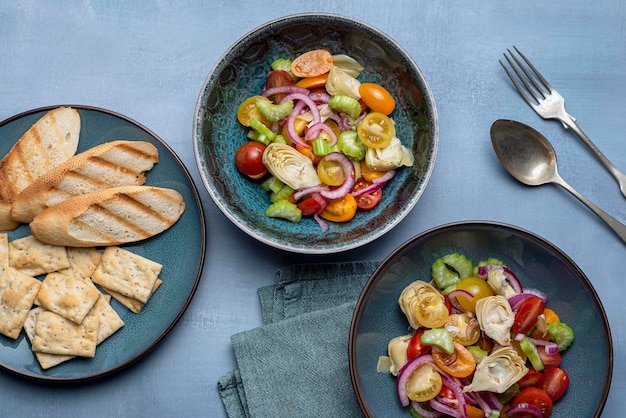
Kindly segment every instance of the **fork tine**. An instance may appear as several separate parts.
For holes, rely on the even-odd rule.
[[[525,85],[526,89],[525,89],[520,85],[511,72],[507,68],[500,59],[499,62],[506,73],[514,85],[517,90],[526,102],[532,107],[537,106],[538,98],[534,93],[528,84],[523,78],[511,61],[505,54],[504,56],[513,70],[517,75],[519,80]],[[537,102],[533,101],[528,95],[526,91],[530,92],[533,96],[533,97]]]
[[[549,91],[553,91],[554,90],[550,83],[548,82],[536,68],[517,47],[513,46],[515,50],[523,59],[529,67],[540,80]]]
[[[529,92],[539,103],[541,99],[546,99],[546,95],[544,92],[544,88],[537,82],[536,77],[533,76],[516,56],[508,49],[507,50],[508,52],[517,65],[513,65],[513,62],[505,55],[509,63]],[[529,80],[532,84],[532,88],[531,85],[525,80]],[[525,76],[522,75],[522,71]]]

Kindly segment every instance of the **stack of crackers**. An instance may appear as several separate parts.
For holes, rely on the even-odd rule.
[[[44,370],[76,357],[94,357],[99,344],[124,326],[124,322],[111,304],[111,298],[115,298],[121,305],[138,314],[162,282],[159,277],[162,265],[117,246],[108,246],[101,252],[95,248],[78,248],[57,246],[41,243],[31,235],[10,241],[7,234],[0,234],[0,333],[12,339],[17,339],[23,329],[31,344],[32,349],[40,365]]]

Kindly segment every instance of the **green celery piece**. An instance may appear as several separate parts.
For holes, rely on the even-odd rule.
[[[261,186],[264,190],[269,191],[276,193],[281,190],[284,185],[282,181],[277,178],[273,176],[271,176],[265,180],[261,183]]]
[[[338,94],[333,96],[332,96],[328,104],[331,109],[344,113],[354,120],[358,118],[362,111],[361,106],[357,100],[349,96]]]
[[[298,223],[302,218],[302,211],[298,208],[296,204],[292,203],[287,200],[283,199],[275,202],[268,206],[265,213],[266,217],[278,218],[282,218],[290,221],[294,223]]]
[[[537,371],[541,371],[545,368],[540,357],[536,346],[528,337],[524,337],[520,342],[520,346],[522,350],[527,356],[533,367]]]
[[[454,341],[452,335],[449,331],[444,328],[434,328],[425,331],[421,338],[421,343],[425,345],[437,347],[449,354],[453,354],[455,350],[454,345]]]
[[[258,132],[259,136],[264,136],[268,138],[270,142],[273,141],[276,135],[273,131],[266,126],[255,118],[251,118],[249,122],[251,127],[254,131]]]
[[[487,259],[479,262],[474,268],[473,276],[478,276],[478,267],[483,266],[496,265],[501,266],[505,266],[504,262],[496,258],[491,257]]]
[[[332,148],[331,149],[331,145],[324,139],[322,138],[318,138],[312,141],[312,143],[313,153],[317,156],[322,156],[322,157],[330,153]]]
[[[288,117],[291,113],[293,109],[293,101],[291,100],[286,101],[279,104],[275,104],[267,100],[262,100],[260,99],[255,102],[255,106],[259,111],[268,121],[275,122],[282,120]]]
[[[351,159],[354,161],[360,161],[364,159],[366,154],[366,148],[362,141],[358,137],[357,132],[353,130],[348,130],[340,133],[337,139],[337,148]]]
[[[559,351],[563,351],[569,347],[572,343],[574,339],[574,333],[572,329],[566,324],[561,322],[553,322],[548,325],[548,332],[557,344],[559,349]]]
[[[288,59],[282,58],[278,58],[272,62],[270,66],[271,66],[272,70],[281,70],[287,72],[294,80],[297,78],[292,75],[291,69],[292,61]]]
[[[474,270],[472,262],[463,255],[456,253],[443,256],[435,261],[432,266],[432,275],[436,285],[441,289],[454,285],[464,278],[471,276]]]
[[[285,184],[279,191],[275,192],[273,192],[270,196],[270,200],[272,203],[288,198],[294,191],[291,187]]]
[[[486,351],[475,345],[465,347],[468,349],[475,359],[477,364],[481,362],[488,355],[487,351]]]

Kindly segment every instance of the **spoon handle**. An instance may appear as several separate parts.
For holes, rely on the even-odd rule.
[[[581,194],[561,178],[557,178],[557,183],[577,198],[598,216],[626,243],[626,226],[605,212],[588,199]]]

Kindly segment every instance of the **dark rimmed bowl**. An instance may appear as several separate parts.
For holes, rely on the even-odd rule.
[[[503,261],[519,278],[523,286],[537,288],[548,295],[547,305],[555,310],[563,321],[571,327],[578,338],[563,354],[562,366],[570,376],[569,388],[563,397],[554,403],[553,417],[599,417],[607,399],[611,382],[613,363],[612,339],[608,322],[603,306],[589,279],[570,257],[546,240],[531,232],[509,225],[492,222],[459,222],[436,227],[418,235],[403,244],[388,256],[370,278],[358,300],[350,329],[349,342],[349,360],[352,383],[359,405],[367,417],[406,417],[409,412],[401,407],[396,394],[396,378],[389,374],[377,373],[376,367],[379,356],[387,354],[387,344],[394,337],[406,334],[408,327],[406,318],[399,308],[397,301],[402,289],[411,282],[418,279],[430,281],[432,264],[436,259],[453,252],[463,253],[475,263],[493,256]]]
[[[213,201],[229,220],[253,238],[274,247],[298,253],[321,254],[332,253],[356,248],[372,241],[394,228],[414,207],[425,189],[434,168],[438,142],[438,129],[436,108],[429,86],[420,69],[407,52],[386,34],[362,22],[346,17],[331,14],[309,13],[288,16],[267,23],[244,35],[227,50],[210,72],[201,90],[196,106],[193,131],[195,157],[202,181]],[[267,193],[255,182],[240,174],[233,165],[235,151],[246,141],[246,131],[236,120],[237,107],[249,96],[262,92],[266,76],[272,61],[280,57],[292,58],[303,52],[324,47],[334,54],[347,54],[357,60],[366,68],[359,80],[382,83],[397,100],[397,107],[392,116],[396,124],[397,135],[416,157],[414,167],[400,169],[397,176],[385,187],[383,201],[374,210],[360,212],[352,221],[342,224],[332,224],[327,232],[323,233],[312,218],[306,218],[296,224],[283,220],[264,217],[264,212],[269,203]]]

